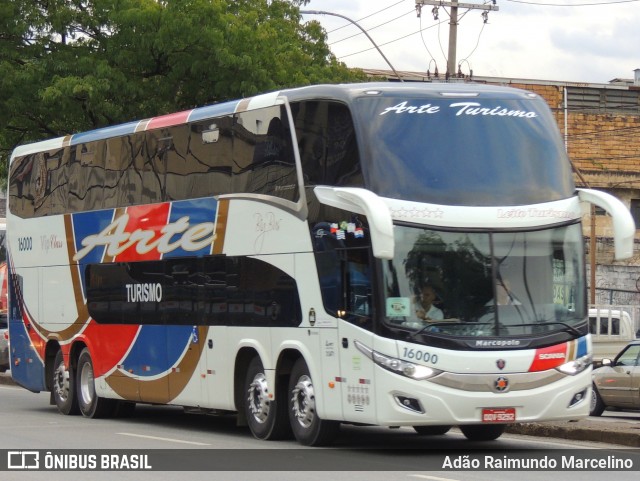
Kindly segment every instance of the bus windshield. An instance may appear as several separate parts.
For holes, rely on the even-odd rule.
[[[585,312],[582,234],[579,223],[545,230],[503,233],[452,232],[395,225],[396,250],[394,259],[384,262],[385,300],[385,319],[389,325],[440,336],[483,337],[519,337],[574,329],[585,322]]]
[[[564,199],[575,195],[570,166],[552,115],[544,102],[537,97],[485,98],[398,97],[370,96],[355,102],[355,116],[361,125],[363,170],[367,188],[384,197],[447,205],[487,206],[492,205],[524,205]]]

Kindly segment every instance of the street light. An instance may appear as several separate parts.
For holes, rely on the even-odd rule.
[[[325,11],[311,10],[301,10],[300,12],[301,14],[322,15],[327,15],[339,17],[344,19],[350,22],[359,28],[367,37],[378,51],[394,73],[401,83],[403,80],[399,75],[385,55],[383,53],[375,42],[365,29],[364,29],[355,21],[343,15],[335,13]]]

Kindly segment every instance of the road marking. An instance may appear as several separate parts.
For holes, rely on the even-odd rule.
[[[446,478],[433,476],[418,474],[411,474],[410,477],[414,477],[433,481],[458,481],[460,480],[450,478]]]
[[[203,446],[208,446],[211,444],[206,443],[202,443],[183,440],[170,438],[166,438],[153,436],[143,435],[131,433],[117,433],[117,434],[126,436],[143,438],[148,439],[162,441],[177,443],[196,445]]]

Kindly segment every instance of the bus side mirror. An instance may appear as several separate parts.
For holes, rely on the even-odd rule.
[[[627,207],[617,198],[607,193],[591,189],[578,189],[578,196],[580,201],[591,203],[606,210],[612,217],[613,224],[615,251],[615,256],[616,260],[626,259],[633,256],[634,237],[636,229],[634,221]]]
[[[393,259],[394,251],[393,225],[389,208],[382,199],[372,192],[363,188],[316,186],[314,191],[320,203],[352,212],[366,215],[369,223],[373,253],[376,258],[385,259]]]

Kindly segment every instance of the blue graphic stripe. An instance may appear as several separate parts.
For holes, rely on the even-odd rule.
[[[189,115],[188,120],[190,122],[208,119],[208,118],[217,117],[225,115],[230,115],[234,113],[239,102],[237,100],[194,109]]]
[[[119,125],[107,127],[73,135],[70,142],[70,145],[76,145],[89,142],[127,135],[134,133],[139,121],[135,121]]]
[[[76,252],[82,249],[82,240],[90,235],[94,235],[102,231],[110,225],[113,219],[114,210],[103,210],[72,214],[74,243]],[[86,286],[85,275],[86,265],[91,264],[101,263],[103,258],[106,246],[95,246],[87,255],[81,259],[79,264],[80,272],[80,277],[82,284],[82,291],[86,294]]]
[[[124,362],[125,369],[131,369],[141,377],[156,376],[167,371],[178,363],[191,340],[193,326],[179,326],[145,325],[140,331],[134,345],[129,352]]]
[[[215,223],[217,207],[217,201],[213,198],[203,198],[185,201],[173,201],[169,218],[169,223],[173,223],[184,217],[188,217],[190,226],[203,223]],[[189,256],[203,256],[211,253],[212,244],[197,251],[187,251],[181,248],[178,248],[168,253],[164,254],[163,258],[169,258]],[[177,240],[183,233],[173,235],[171,242]]]
[[[577,349],[576,358],[579,358],[587,355],[588,351],[587,346],[587,336],[585,336],[578,339],[577,340]]]

